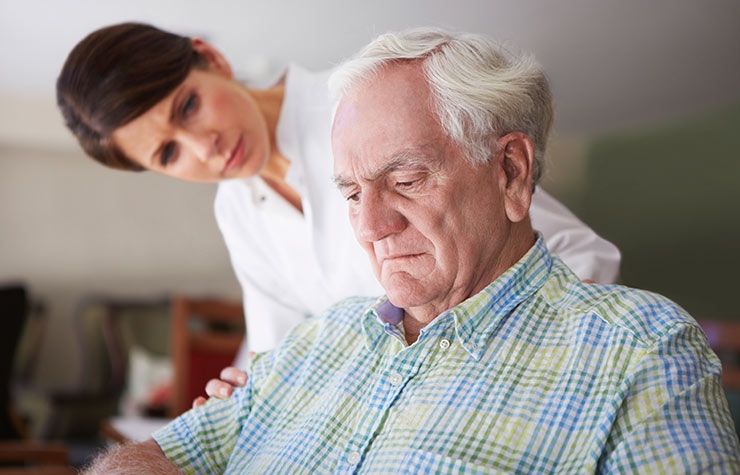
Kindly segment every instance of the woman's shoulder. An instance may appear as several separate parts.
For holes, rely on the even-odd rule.
[[[328,79],[334,69],[312,70],[296,63],[290,63],[286,66],[282,76],[283,80],[286,84],[290,84],[291,82],[303,85],[312,84],[320,87],[324,87],[328,89]]]

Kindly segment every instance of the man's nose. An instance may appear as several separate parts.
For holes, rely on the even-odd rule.
[[[377,193],[364,193],[361,197],[360,201],[357,206],[355,225],[355,231],[359,240],[366,242],[374,242],[379,241],[395,233],[401,232],[406,226],[407,222],[405,217],[393,204],[389,199],[384,199],[382,195]]]
[[[210,160],[213,156],[218,154],[219,136],[215,131],[201,131],[183,130],[180,134],[180,139],[183,144],[197,158],[204,163]]]

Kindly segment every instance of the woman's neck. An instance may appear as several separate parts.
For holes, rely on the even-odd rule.
[[[281,82],[267,89],[248,89],[249,93],[254,99],[265,120],[272,145],[276,145],[276,133],[285,93],[285,85]]]
[[[285,88],[282,81],[269,89],[251,90],[250,92],[254,98],[265,120],[270,140],[270,156],[260,172],[261,178],[272,188],[283,197],[300,212],[302,212],[301,195],[285,181],[291,161],[281,153],[277,144],[277,128],[285,92]]]
[[[301,197],[297,190],[290,186],[285,179],[290,165],[290,161],[280,153],[273,152],[270,156],[260,172],[261,178],[274,190],[284,198],[296,209],[302,213],[302,206]]]

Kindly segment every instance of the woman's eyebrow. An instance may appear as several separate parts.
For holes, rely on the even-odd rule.
[[[182,96],[185,90],[185,86],[181,83],[172,93],[172,99],[169,104],[168,124],[174,124],[177,118],[177,111],[181,96]],[[155,166],[160,155],[163,149],[166,145],[166,142],[160,142],[159,146],[151,153],[149,161],[151,166]]]
[[[177,113],[182,96],[187,94],[188,90],[185,84],[180,84],[173,92],[172,100],[170,104],[169,122],[174,123],[177,118]]]
[[[157,163],[157,159],[161,154],[161,152],[165,145],[164,143],[160,142],[160,145],[154,151],[151,155],[149,160],[150,164],[150,166],[154,167]]]

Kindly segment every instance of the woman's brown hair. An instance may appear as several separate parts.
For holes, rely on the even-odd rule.
[[[166,32],[150,25],[138,23],[122,23],[97,30],[86,37],[75,46],[66,59],[56,83],[57,103],[67,126],[73,133],[86,153],[102,164],[117,169],[139,171],[144,169],[122,153],[111,140],[111,132],[141,115],[158,103],[183,82],[193,68],[207,68],[207,60],[193,48],[190,38]]]

